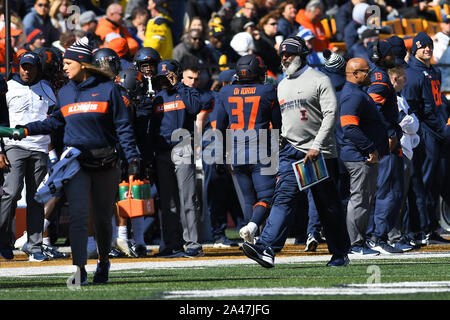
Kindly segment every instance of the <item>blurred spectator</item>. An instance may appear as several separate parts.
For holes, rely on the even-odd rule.
[[[258,15],[259,17],[263,17],[276,9],[277,3],[280,1],[276,0],[261,0],[263,1],[259,1]]]
[[[352,20],[347,25],[344,30],[344,41],[346,45],[347,50],[353,46],[353,44],[357,42],[360,37],[361,33],[367,28],[365,27],[367,19],[370,13],[365,12],[369,6],[367,3],[362,2],[354,6],[352,13]]]
[[[209,41],[205,41],[206,45],[211,52],[215,59],[215,63],[221,65],[234,64],[241,57],[230,45],[226,40],[225,29],[221,26],[214,26],[210,28],[209,37]],[[226,67],[223,68],[226,69]]]
[[[75,44],[76,39],[75,35],[73,31],[69,31],[64,33],[60,35],[59,45],[56,47],[59,49],[64,53],[66,49],[70,47],[74,42]]]
[[[306,9],[300,9],[296,16],[296,22],[308,29],[311,30],[315,37],[313,43],[313,47],[315,51],[320,52],[328,48],[331,40],[326,37],[324,29],[321,23],[324,7],[323,3],[319,0],[312,0],[306,5]]]
[[[68,11],[68,7],[72,5],[71,0],[53,0],[51,3],[49,13],[53,26],[61,33],[65,32],[71,29],[69,23],[72,23],[71,19],[68,19],[70,15]]]
[[[124,21],[126,26],[127,26],[128,30],[133,38],[138,42],[140,48],[142,47],[145,39],[145,29],[149,19],[149,13],[147,9],[142,7],[135,7],[131,13],[130,19]]]
[[[231,22],[231,31],[235,34],[242,32],[244,25],[251,21],[256,25],[258,19],[257,14],[257,8],[258,8],[256,0],[247,0],[244,4],[243,8],[235,14]]]
[[[38,48],[44,47],[45,43],[45,40],[42,31],[38,29],[36,29],[27,36],[27,42],[24,47],[27,51],[32,51]]]
[[[429,3],[433,1],[419,1],[417,6],[412,6],[405,8],[399,9],[398,11],[400,16],[407,19],[412,18],[420,18],[425,20],[437,22],[437,18],[435,13],[432,9],[431,11],[430,8]]]
[[[10,28],[11,36],[11,57],[13,58],[11,71],[14,72],[18,72],[18,67],[19,61],[15,52],[13,48],[15,48],[17,39],[22,33],[22,30],[17,29],[13,27]],[[6,71],[6,50],[5,43],[6,31],[4,26],[0,31],[0,73],[5,73]]]
[[[369,44],[370,43],[379,40],[379,34],[378,30],[374,29],[366,29],[362,34],[360,40],[353,45],[347,51],[347,55],[348,59],[357,57],[366,59],[370,64],[369,54],[368,56],[367,48]]]
[[[35,29],[39,29],[43,32],[46,44],[46,46],[50,46],[53,42],[59,40],[60,33],[53,25],[50,18],[49,13],[49,0],[36,0],[33,9],[24,17],[23,22],[24,27],[27,34],[31,33]]]
[[[335,34],[336,41],[343,42],[344,40],[344,31],[346,27],[352,20],[352,12],[355,5],[362,2],[367,2],[367,0],[351,0],[340,6],[336,15],[335,14],[336,30],[336,36]]]
[[[295,35],[298,31],[299,24],[295,20],[297,12],[294,1],[288,0],[283,2],[277,7],[277,11],[279,16],[278,23],[278,28],[277,30],[279,34],[283,36],[285,40],[287,37]]]
[[[148,5],[147,9],[150,11],[151,17],[147,25],[144,43],[144,47],[153,47],[160,55],[162,60],[172,59],[173,53],[173,41],[172,32],[169,25],[174,21],[170,16],[169,18],[170,12],[167,3],[161,0],[148,0]]]
[[[179,62],[183,69],[192,66],[196,66],[200,68],[200,83],[199,87],[202,89],[209,89],[212,83],[212,76],[213,72],[207,69],[207,65],[215,65],[215,60],[213,54],[205,44],[204,40],[201,36],[201,31],[193,28],[188,34],[183,40],[183,41],[176,46],[173,51],[173,58]]]
[[[220,0],[186,0],[186,13],[190,19],[197,16],[206,21],[210,18],[212,13],[218,11],[221,6]]]
[[[442,55],[448,47],[450,39],[450,14],[447,14],[443,16],[443,19],[440,25],[441,29],[441,31],[436,34],[433,38],[434,45],[433,56],[435,62],[438,63]]]
[[[118,55],[120,59],[121,70],[126,70],[133,67],[132,58],[128,45],[128,41],[126,39],[115,33],[109,33],[105,38],[105,43],[106,47],[111,49],[115,51]]]
[[[310,52],[307,56],[307,64],[317,70],[320,70],[320,66],[323,64],[321,58],[320,58],[318,53],[314,50],[313,45],[313,44],[315,37],[312,31],[301,26],[297,35],[305,40],[305,43]]]
[[[130,20],[132,13],[133,9],[138,8],[142,8],[146,9],[148,4],[148,0],[128,0],[126,4],[124,20]]]
[[[217,12],[218,13],[212,13],[211,18],[211,20],[217,20],[216,18],[220,19],[220,24],[226,28],[224,29],[228,31],[227,32],[231,31],[231,22],[233,18],[235,11],[235,4],[229,1],[226,1],[222,6]]]
[[[123,26],[123,9],[121,5],[117,3],[112,3],[114,4],[109,5],[106,11],[106,18],[99,19],[98,22],[97,28],[95,33],[104,41],[106,36],[111,33],[115,33],[119,34],[126,39],[131,55],[135,55],[139,48],[138,42],[133,38],[128,30],[124,24]]]
[[[188,34],[190,30],[195,29],[200,30],[203,38],[206,38],[207,32],[207,28],[205,25],[205,20],[204,20],[199,16],[196,16],[192,17],[182,37],[182,40]]]
[[[278,52],[279,45],[281,41],[277,43],[276,38],[278,34],[278,27],[277,16],[276,12],[271,12],[263,17],[260,21],[257,26],[257,30],[254,30],[258,33],[254,37],[254,43],[256,52],[263,60],[268,69],[275,75],[280,73],[280,65],[281,61]]]
[[[97,17],[93,11],[84,11],[80,16],[80,21],[81,29],[86,32],[95,32],[98,24]]]
[[[231,47],[240,55],[243,56],[248,54],[252,54],[255,50],[253,35],[253,31],[255,30],[255,26],[254,22],[250,21],[245,24],[243,28],[244,31],[238,33],[234,35],[230,43]]]

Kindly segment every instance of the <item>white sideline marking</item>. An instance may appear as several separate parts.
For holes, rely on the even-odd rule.
[[[111,271],[115,271],[135,269],[159,269],[182,268],[195,268],[232,265],[256,265],[257,263],[245,257],[241,259],[196,259],[169,261],[151,261],[141,262],[119,263],[114,263],[114,259],[111,260]],[[12,277],[62,274],[70,274],[75,272],[76,267],[72,265],[58,266],[45,266],[43,261],[43,265],[26,267],[12,268],[0,268],[0,277]],[[364,257],[349,255],[350,261],[365,260],[377,260],[406,259],[444,258],[450,258],[450,252],[421,252],[417,253],[407,253],[386,255],[382,255],[371,257]],[[305,256],[283,257],[275,257],[275,267],[279,264],[285,263],[289,264],[294,263],[306,263],[328,261],[331,255],[323,255],[321,256]],[[96,270],[96,264],[90,264],[85,266],[88,273]]]
[[[436,281],[432,282],[404,282],[394,283],[372,284],[352,284],[340,287],[333,287],[329,288],[319,287],[302,287],[270,288],[240,288],[226,289],[204,290],[191,290],[169,291],[163,293],[163,298],[171,299],[178,298],[218,298],[222,297],[271,296],[310,295],[316,296],[329,295],[356,295],[405,294],[428,293],[441,293],[450,292],[450,281]]]

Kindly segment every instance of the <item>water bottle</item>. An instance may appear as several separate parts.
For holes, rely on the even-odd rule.
[[[119,199],[122,200],[126,200],[128,196],[129,188],[129,183],[125,181],[122,181],[119,185]]]
[[[132,185],[131,189],[132,193],[132,198],[135,199],[143,199],[143,193],[142,195],[143,187],[143,182],[139,180],[135,180]]]

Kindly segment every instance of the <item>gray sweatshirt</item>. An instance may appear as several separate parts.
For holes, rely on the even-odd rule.
[[[278,86],[278,98],[281,109],[282,119],[282,136],[297,149],[305,153],[310,149],[314,149],[319,151],[323,154],[324,158],[333,158],[337,157],[335,137],[335,124],[338,114],[336,94],[329,78],[324,74],[308,66],[306,66],[289,77],[282,80]]]

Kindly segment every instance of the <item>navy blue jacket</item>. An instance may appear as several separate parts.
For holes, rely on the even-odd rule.
[[[192,137],[194,130],[194,124],[196,116],[201,110],[200,95],[196,89],[188,87],[179,81],[174,87],[169,90],[161,90],[155,97],[153,101],[153,114],[151,122],[151,132],[152,140],[156,152],[160,151],[169,150],[177,144],[182,141],[182,138],[172,141],[171,137],[173,132],[178,129],[187,129]]]
[[[130,124],[130,119],[118,86],[108,79],[98,76],[92,76],[80,83],[71,81],[59,90],[55,111],[45,120],[28,123],[26,127],[30,135],[47,134],[64,127],[64,146],[72,146],[82,150],[89,150],[107,147],[115,147],[119,141],[128,162],[139,157],[137,150],[133,129]]]
[[[405,69],[407,81],[401,93],[406,99],[412,111],[418,118],[420,122],[420,130],[426,130],[439,140],[444,140],[444,130],[447,120],[446,108],[440,88],[441,80],[441,75],[439,70],[431,64],[430,68],[412,56],[409,61],[409,68]]]
[[[389,154],[389,148],[387,132],[375,103],[370,96],[357,85],[346,81],[339,100],[340,110],[340,121],[343,136],[336,139],[341,144],[338,149],[340,153],[339,156],[342,161],[364,161],[369,154],[377,150],[380,156]],[[337,131],[337,135],[341,134]]]

